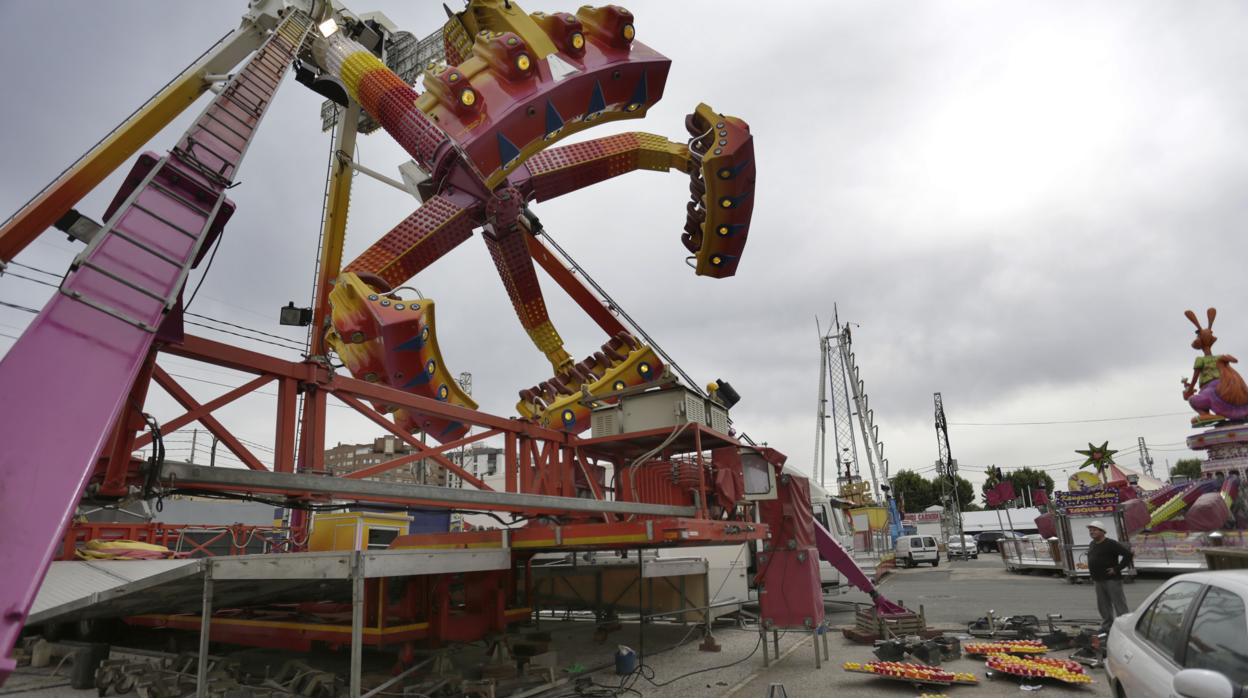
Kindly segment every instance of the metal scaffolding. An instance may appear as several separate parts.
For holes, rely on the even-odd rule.
[[[841,485],[861,480],[855,423],[862,441],[874,496],[880,501],[880,480],[888,480],[888,461],[883,456],[883,443],[879,439],[879,428],[874,423],[873,413],[852,350],[852,339],[849,323],[839,323],[839,314],[834,305],[833,327],[825,334],[820,329],[821,369],[816,433],[815,472],[821,484],[826,487],[826,452],[827,418],[832,417],[837,481]]]

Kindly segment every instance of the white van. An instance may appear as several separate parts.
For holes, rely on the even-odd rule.
[[[897,562],[905,567],[913,567],[922,562],[930,562],[934,568],[939,565],[939,547],[935,537],[928,535],[909,535],[898,538],[895,554]]]
[[[830,494],[813,480],[809,483],[813,517],[848,551],[853,550],[853,534],[847,517],[842,509],[834,505]],[[820,560],[820,577],[822,587],[835,587],[842,583],[841,573],[826,560]]]

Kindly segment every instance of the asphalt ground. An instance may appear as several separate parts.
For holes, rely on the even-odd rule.
[[[701,632],[696,627],[665,623],[646,624],[643,634],[636,623],[625,623],[605,639],[593,637],[594,623],[542,620],[541,631],[550,632],[560,668],[580,668],[599,687],[621,687],[621,678],[612,671],[613,656],[620,644],[642,651],[643,671],[622,680],[630,695],[689,698],[765,697],[772,683],[784,685],[787,696],[915,696],[920,693],[912,685],[842,671],[843,661],[872,661],[871,647],[852,643],[835,631],[828,634],[830,658],[817,670],[810,635],[802,632],[781,633],[778,662],[773,654],[770,666],[764,667],[758,631],[734,626],[716,627],[715,637],[722,649],[718,652],[699,651]],[[1095,595],[1090,584],[1072,585],[1059,576],[1045,573],[1017,574],[1007,572],[999,558],[983,555],[979,560],[949,562],[942,560],[939,566],[894,571],[883,580],[879,589],[886,597],[923,611],[930,626],[956,633],[965,631],[966,624],[993,610],[997,615],[1030,614],[1043,618],[1050,613],[1061,613],[1065,619],[1096,619]],[[48,671],[23,668],[0,691],[0,695],[20,695],[24,698],[94,697],[95,691],[76,691],[47,676]],[[982,680],[979,686],[934,687],[930,692],[965,696],[1015,696],[1021,691],[1019,682],[1010,678],[986,679],[982,660],[962,659],[944,665],[952,671],[973,673]],[[854,603],[867,603],[867,595],[853,591],[826,598],[827,622],[834,627],[852,624]],[[1095,682],[1078,688],[1045,681],[1039,692],[1056,696],[1111,696],[1102,669],[1089,670]],[[1142,578],[1125,586],[1128,603],[1134,609],[1165,577]],[[547,696],[609,696],[614,692],[584,685],[578,694],[571,683]],[[385,678],[385,669],[375,664],[365,682],[366,688]],[[469,649],[459,654],[468,661],[475,652]],[[1050,656],[1064,657],[1070,652],[1058,652]]]
[[[731,696],[765,697],[771,684],[783,684],[787,696],[915,696],[921,693],[910,684],[842,671],[843,661],[869,662],[875,659],[870,646],[854,644],[833,631],[828,637],[830,659],[817,670],[810,635],[794,632],[781,634],[779,660],[764,668],[756,631],[720,629],[715,632],[723,651],[716,653],[699,652],[696,642],[656,655],[645,656],[644,663],[653,669],[654,684],[642,678],[628,684],[643,695],[659,698],[727,698]],[[1099,623],[1092,584],[1071,584],[1053,572],[1009,573],[998,556],[983,555],[977,560],[947,562],[943,558],[937,568],[927,566],[891,572],[880,584],[880,593],[913,609],[922,608],[929,626],[964,635],[967,624],[994,610],[997,616],[1062,614],[1064,620],[1085,620],[1094,625]],[[979,686],[932,687],[929,692],[966,696],[1016,696],[1023,690],[1019,681],[1009,678],[986,679],[983,660],[965,658],[944,664],[952,671],[973,673],[982,681]],[[1046,681],[1039,684],[1041,693],[1056,696],[1111,696],[1102,669],[1088,669],[1095,682],[1079,687]],[[867,595],[853,591],[826,599],[827,622],[834,627],[853,624],[853,603],[868,603]],[[1133,609],[1166,578],[1159,576],[1139,579],[1125,586],[1128,603]],[[606,670],[593,676],[599,684],[619,685],[619,679]],[[647,640],[664,632],[659,625],[646,630]],[[1064,659],[1071,651],[1060,651],[1048,655]],[[682,678],[685,673],[720,667]],[[621,634],[637,633],[635,628],[625,628]]]

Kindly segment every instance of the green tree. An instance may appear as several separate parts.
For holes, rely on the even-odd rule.
[[[975,491],[974,487],[970,481],[958,475],[956,476],[959,506],[961,511],[978,511],[979,507],[975,501]]]
[[[980,508],[975,502],[975,490],[972,483],[959,475],[955,475],[956,487],[959,509],[963,511],[976,511]],[[943,497],[944,486],[939,477],[935,475],[930,482],[932,494],[932,503],[944,506]]]
[[[1178,476],[1185,476],[1191,480],[1195,480],[1201,478],[1201,461],[1196,458],[1184,458],[1177,461],[1170,472],[1171,477]]]
[[[900,470],[892,478],[893,495],[904,513],[915,513],[920,512],[935,503],[937,498],[934,494],[931,482],[911,470]]]

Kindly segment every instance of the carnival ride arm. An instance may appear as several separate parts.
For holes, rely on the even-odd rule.
[[[474,226],[478,202],[467,194],[453,192],[433,196],[419,208],[374,243],[345,267],[344,271],[356,273],[383,292],[398,287],[463,242],[471,237]]]
[[[687,144],[676,143],[654,134],[631,132],[546,150],[533,155],[512,176],[518,187],[536,201],[545,201],[636,170],[682,171],[690,177],[690,198],[682,242],[696,258],[695,273],[720,278],[734,275],[746,241],[752,210],[756,171],[749,125],[737,118],[716,113],[707,104],[700,104],[685,120],[691,138]]]

